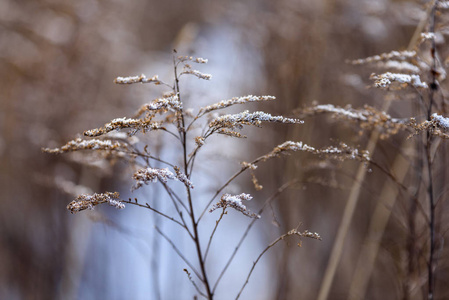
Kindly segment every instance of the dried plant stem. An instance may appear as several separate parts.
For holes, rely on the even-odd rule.
[[[214,228],[210,236],[208,244],[205,251],[204,258],[204,260],[205,262],[210,248],[211,243],[216,231],[219,224],[223,217],[226,213],[226,207],[223,207],[223,209],[218,220],[217,220]]]
[[[193,205],[193,201],[190,187],[186,185],[186,189],[187,193],[189,208],[190,209],[189,214],[190,215],[193,229],[193,237],[197,252],[198,260],[202,274],[202,278],[200,277],[206,289],[207,297],[209,300],[213,300],[213,295],[212,291],[210,287],[209,280],[206,271],[205,262],[202,254],[200,242],[200,237],[198,231],[198,223],[196,220]],[[181,108],[180,114],[180,118],[178,126],[179,133],[181,137],[181,141],[183,150],[184,172],[189,177],[188,171],[187,140],[187,134],[185,126],[184,115]],[[179,80],[177,72],[177,64],[174,57],[174,67],[175,85],[175,89],[178,95],[180,103],[182,103],[180,93],[179,84]]]
[[[429,131],[426,132],[426,154],[427,160],[428,182],[427,192],[429,199],[429,216],[430,220],[429,224],[430,238],[430,248],[428,266],[428,299],[431,300],[434,298],[434,284],[435,280],[434,267],[435,241],[435,200],[433,188],[432,161],[432,156],[431,151],[433,138]],[[432,59],[431,82],[429,92],[429,102],[427,114],[427,120],[431,120],[432,109],[434,102],[434,94],[437,89],[436,70],[436,48],[435,39],[432,39],[431,44],[431,55]],[[430,26],[429,33],[435,33],[435,15],[436,1],[431,5],[430,22]]]
[[[185,229],[189,232],[189,235],[192,235],[191,234],[187,227],[179,221],[167,215],[152,207],[147,203],[145,203],[145,205],[138,203],[139,202],[132,202],[131,198],[130,200],[125,200],[121,201],[121,202],[137,206],[149,209],[158,214],[170,220],[179,225]],[[137,201],[137,199],[135,200]]]
[[[221,192],[224,188],[225,188],[235,179],[241,174],[249,168],[248,166],[243,166],[242,168],[233,175],[231,176],[229,180],[220,187],[211,199],[207,204],[201,214],[197,221],[198,223],[204,215],[208,210],[210,206],[214,200]],[[249,165],[254,165],[267,157],[265,155],[257,158],[255,160],[248,164]]]
[[[258,219],[253,219],[248,225],[246,229],[227,262],[225,266],[221,272],[213,288],[214,293],[216,289],[223,276],[226,272],[242,244],[243,242],[246,238],[250,230],[256,221]],[[299,180],[293,180],[286,183],[279,188],[272,196],[267,199],[261,208],[257,213],[258,215],[262,214],[266,206],[272,202],[275,199],[284,191],[289,187],[299,182]]]
[[[193,234],[194,240],[196,247],[198,258],[203,278],[202,280],[206,288],[208,299],[211,300],[213,299],[213,294],[211,289],[210,286],[205,267],[205,261],[204,261],[201,249],[200,242],[200,238],[198,232],[198,224],[199,223],[195,222],[195,217],[193,209],[193,203],[191,195],[190,188],[186,187],[188,194],[188,198],[191,211],[190,214],[192,222],[193,228]]]
[[[368,283],[373,270],[380,244],[383,235],[391,214],[391,210],[397,198],[398,190],[397,188],[392,188],[391,182],[386,182],[380,196],[372,216],[367,234],[363,244],[362,249],[357,262],[356,269],[354,273],[349,292],[349,299],[352,300],[365,299],[365,294]],[[397,180],[401,183],[408,171],[410,166],[409,162],[400,155],[397,155],[391,170],[395,173]]]
[[[297,227],[291,230],[287,233],[282,235],[279,237],[265,248],[260,254],[254,262],[252,267],[250,270],[245,282],[239,292],[235,300],[239,299],[244,289],[248,283],[251,276],[255,268],[255,267],[263,255],[271,248],[276,245],[279,241],[283,240],[287,237],[297,235],[299,238],[304,237],[309,237],[321,240],[321,237],[315,233],[316,234],[310,234],[310,233],[306,231],[302,233],[298,231],[299,225]],[[299,241],[298,246],[301,246],[301,243]]]
[[[187,269],[184,269],[184,271],[187,275],[189,280],[192,284],[199,294],[205,298],[207,298],[206,294],[203,293],[193,279]]]
[[[431,138],[429,132],[428,135],[426,149],[427,162],[428,176],[429,181],[427,189],[429,200],[429,204],[430,220],[429,224],[430,238],[430,246],[428,266],[428,299],[434,299],[434,283],[435,279],[434,268],[435,241],[435,202],[433,188],[432,164],[431,151]]]
[[[421,20],[416,28],[407,48],[408,50],[412,50],[418,42],[425,27],[428,23],[429,18],[431,14],[431,12],[434,8],[437,0],[431,0],[431,3],[427,4],[429,5],[426,12],[426,17],[422,19]]]
[[[241,294],[248,283],[251,275],[254,270],[256,265],[263,255],[272,247],[280,241],[284,239],[289,234],[284,234],[278,238],[266,247],[260,254],[257,258],[252,267],[247,277],[245,282],[239,292],[236,298],[236,300],[239,299]]]
[[[361,166],[360,166],[357,173],[354,185],[353,186],[347,203],[344,212],[342,219],[330,258],[318,296],[318,300],[326,300],[328,297],[338,264],[340,260],[345,238],[357,203],[360,192],[362,182],[366,175],[366,170]],[[427,11],[426,15],[427,17],[422,20],[415,29],[414,34],[408,46],[408,50],[413,49],[417,43],[421,33],[426,23],[428,18],[434,9],[436,0],[433,0],[431,6]],[[367,149],[372,156],[373,153],[379,137],[379,133],[376,129],[371,135],[368,144]],[[387,112],[392,102],[388,100],[384,102],[383,111]]]
[[[181,96],[179,79],[183,74],[196,76],[201,79],[209,80],[212,76],[193,69],[189,63],[207,63],[207,59],[188,56],[175,57],[176,50],[174,50],[173,61],[174,81],[170,92],[141,106],[134,118],[118,117],[100,127],[84,131],[84,138],[75,138],[59,148],[44,148],[45,152],[56,154],[76,151],[93,150],[99,157],[112,163],[120,159],[128,163],[134,171],[132,177],[135,181],[132,191],[153,183],[160,184],[164,189],[157,189],[167,194],[175,211],[168,213],[165,207],[158,208],[158,202],[150,205],[148,200],[139,203],[137,199],[121,200],[118,192],[106,192],[102,193],[84,192],[88,188],[80,187],[81,194],[68,205],[67,209],[74,213],[106,203],[119,209],[125,208],[125,203],[148,209],[160,216],[156,218],[156,222],[168,220],[182,227],[192,239],[197,258],[187,255],[184,249],[179,248],[171,237],[163,233],[157,223],[155,237],[165,239],[172,247],[177,255],[187,264],[188,268],[184,270],[197,292],[195,298],[199,295],[207,299],[212,300],[217,286],[255,222],[260,216],[249,211],[241,201],[250,201],[254,197],[246,193],[235,195],[225,193],[217,203],[211,207],[212,201],[241,174],[248,169],[254,170],[258,162],[297,151],[304,151],[341,159],[356,159],[363,162],[369,161],[368,154],[341,143],[339,147],[329,147],[322,149],[317,149],[300,142],[287,141],[279,145],[267,154],[256,159],[252,163],[242,162],[242,168],[237,172],[219,188],[204,208],[193,196],[192,190],[194,186],[191,179],[199,149],[205,144],[205,139],[212,135],[225,135],[237,138],[246,137],[238,132],[246,126],[259,126],[263,123],[303,124],[302,120],[273,115],[262,111],[250,112],[246,110],[236,114],[208,114],[213,111],[226,108],[238,104],[274,100],[274,96],[255,96],[251,95],[224,100],[201,108],[196,118],[190,110],[185,108]],[[214,238],[218,233],[218,227],[230,207],[253,219],[247,228],[212,289],[206,268],[206,262]],[[156,150],[161,148],[153,141],[141,141],[133,135],[150,133],[154,131],[162,131],[176,138],[176,141],[170,140],[170,145],[176,142],[176,162],[167,162]],[[209,237],[200,235],[200,222],[206,211],[212,212],[219,208],[223,209]],[[139,76],[117,77],[114,82],[118,84],[149,83],[169,85],[158,79],[158,75],[148,78],[143,74]],[[273,243],[257,258],[239,295],[246,285],[257,263],[266,251],[284,237],[294,235],[322,240],[319,234],[307,231],[301,232],[293,229]],[[207,115],[211,116],[202,121],[206,124],[199,137],[196,128],[193,133],[189,131],[196,120]],[[279,189],[275,195],[267,199],[260,212],[280,193],[296,181],[292,181]],[[184,184],[185,192],[170,187],[173,180]],[[157,278],[153,283],[157,297],[161,298]],[[154,258],[151,262],[156,272],[159,267]],[[255,174],[251,174],[257,191],[260,186],[256,183]],[[75,190],[74,184],[63,187],[68,190]],[[208,240],[204,254],[201,247]],[[160,248],[153,243],[154,251]],[[157,196],[153,194],[152,199],[157,200]],[[197,278],[191,277],[190,270]],[[179,67],[184,68],[178,72]]]
[[[342,218],[331,254],[328,265],[326,269],[323,281],[319,291],[318,300],[326,300],[328,297],[338,264],[340,260],[346,236],[360,195],[362,184],[366,175],[366,168],[364,165],[360,165],[356,175],[354,185],[352,186],[348,200],[346,204]],[[372,132],[372,133],[368,142],[367,151],[373,155],[375,147],[379,138],[380,133],[376,130]],[[391,101],[385,101],[383,111],[387,111]]]
[[[203,281],[203,279],[201,275],[194,267],[189,261],[182,253],[177,247],[172,240],[159,229],[160,228],[156,226],[155,229],[162,237],[166,239],[166,240],[172,247],[181,259],[189,266],[199,279]]]

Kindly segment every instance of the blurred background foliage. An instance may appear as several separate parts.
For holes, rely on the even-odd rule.
[[[176,48],[178,53],[209,58],[211,63],[202,69],[209,73],[208,66],[226,68],[226,62],[235,62],[230,69],[220,69],[212,81],[225,86],[225,94],[212,95],[211,103],[232,96],[251,94],[267,94],[276,96],[278,100],[263,107],[265,111],[291,116],[295,109],[310,105],[313,101],[358,107],[364,104],[379,106],[380,94],[365,88],[370,71],[346,64],[348,60],[406,48],[423,13],[419,1],[369,0],[308,0],[194,1],[114,0],[45,1],[3,0],[0,4],[0,196],[0,299],[69,299],[65,291],[72,290],[72,297],[77,299],[78,290],[90,289],[83,299],[101,299],[108,290],[107,299],[150,299],[164,296],[164,289],[157,295],[138,295],[139,285],[149,285],[135,277],[134,286],[112,293],[109,285],[76,286],[64,278],[68,268],[73,268],[69,253],[73,250],[72,231],[87,237],[92,227],[74,227],[74,218],[64,209],[73,196],[67,194],[67,183],[55,182],[58,175],[96,191],[127,183],[117,173],[82,167],[74,161],[41,153],[41,147],[59,145],[86,129],[95,128],[116,117],[132,115],[137,107],[152,95],[151,88],[126,89],[111,82],[117,76],[170,72],[171,50]],[[302,223],[302,228],[320,232],[323,242],[305,242],[302,248],[279,246],[267,256],[267,277],[274,288],[263,295],[246,294],[245,299],[313,299],[317,295],[357,164],[347,164],[343,170],[318,173],[315,161],[303,161],[300,157],[262,166],[258,176],[267,193],[284,183],[287,178],[303,178],[305,184],[281,197],[273,209],[277,226],[271,225],[263,231],[266,244],[276,236]],[[250,140],[253,158],[284,140],[300,140],[315,146],[327,146],[331,139],[360,143],[359,137],[347,126],[337,126],[328,119],[310,119],[301,127],[269,127],[269,133]],[[358,206],[331,292],[331,299],[347,299],[356,260],[376,198],[373,190],[384,182],[383,176],[371,174]],[[396,299],[401,297],[399,258],[394,251],[396,246],[389,244],[380,252],[365,299]],[[317,174],[328,182],[338,180],[338,188],[326,188],[311,181]],[[107,274],[112,267],[99,264],[86,265],[87,258],[79,268],[97,268],[103,270],[99,274]],[[100,255],[108,249],[98,249],[92,255]],[[84,217],[82,222],[93,222]],[[120,275],[115,283],[120,285]]]

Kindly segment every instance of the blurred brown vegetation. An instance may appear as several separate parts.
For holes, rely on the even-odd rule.
[[[71,197],[55,188],[52,178],[62,175],[77,183],[89,181],[92,189],[111,186],[115,180],[112,176],[83,168],[62,158],[42,154],[40,148],[60,144],[86,129],[98,127],[116,116],[130,115],[136,107],[125,90],[113,85],[111,80],[117,76],[143,72],[140,67],[152,61],[163,60],[169,62],[171,50],[176,47],[180,53],[196,51],[198,44],[206,45],[213,29],[224,27],[231,29],[240,51],[253,51],[264,73],[256,81],[259,86],[250,93],[275,95],[278,100],[267,111],[291,116],[294,109],[310,104],[314,101],[339,105],[379,105],[379,93],[365,88],[370,71],[345,64],[345,60],[406,48],[421,17],[421,2],[384,0],[375,1],[345,0],[222,1],[113,1],[83,0],[70,2],[60,1],[19,1],[5,0],[0,3],[0,172],[0,299],[60,299],[61,279],[67,266],[70,225],[74,218],[64,209]],[[261,173],[271,173],[260,180],[269,190],[281,185],[287,177],[310,178],[318,174],[330,182],[337,176],[341,186],[337,189],[325,188],[317,184],[306,184],[281,198],[274,209],[280,228],[273,226],[267,229],[266,242],[302,222],[302,228],[320,232],[323,242],[305,242],[302,248],[281,246],[269,254],[272,271],[267,275],[278,287],[266,299],[316,299],[348,193],[358,164],[347,164],[343,170],[315,174],[316,169],[310,161],[305,162],[297,158],[294,163],[282,166],[269,163]],[[347,299],[356,261],[378,193],[376,189],[385,182],[385,177],[372,173],[365,185],[332,287],[330,299]],[[403,232],[393,220],[377,261],[365,299],[396,299],[402,297],[399,248],[404,246]],[[268,140],[255,140],[254,152],[261,145],[274,145],[287,139],[300,140],[315,146],[328,145],[331,138],[361,143],[349,127],[337,126],[328,119],[307,120],[301,128],[293,130],[275,127]],[[444,287],[440,287],[439,299],[444,299]],[[246,93],[235,88],[234,96]],[[444,282],[446,273],[442,272],[439,281]],[[252,66],[242,65],[241,73]],[[141,95],[149,90],[140,89],[137,94]],[[196,53],[207,58],[209,53]]]

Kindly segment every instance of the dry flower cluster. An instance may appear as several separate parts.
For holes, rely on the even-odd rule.
[[[368,105],[366,105],[362,108],[357,109],[353,108],[349,105],[343,108],[329,104],[315,104],[300,110],[298,112],[302,117],[328,113],[337,119],[342,119],[356,124],[360,130],[359,133],[360,135],[367,131],[375,129],[379,131],[381,139],[386,139],[402,131],[407,131],[409,119],[392,118],[389,114],[385,112]]]
[[[68,204],[67,209],[72,213],[76,213],[88,209],[92,210],[96,206],[101,204],[106,203],[118,209],[123,209],[126,207],[119,198],[120,196],[118,192],[108,192],[99,194],[95,193],[93,195],[89,195],[83,194],[79,196],[73,201]]]
[[[225,209],[228,207],[234,208],[235,210],[239,211],[245,215],[246,216],[253,218],[260,218],[260,216],[256,214],[250,212],[247,208],[242,202],[242,200],[248,201],[252,199],[252,196],[248,194],[243,193],[239,195],[235,195],[225,194],[222,196],[220,201],[214,205],[212,207],[209,211],[210,213],[219,208],[223,208]]]
[[[94,152],[105,153],[118,159],[125,159],[133,169],[134,184],[132,190],[140,188],[146,185],[159,184],[165,189],[167,197],[171,202],[176,213],[172,216],[155,208],[146,201],[138,200],[121,200],[118,193],[105,193],[89,195],[82,194],[68,205],[68,210],[74,213],[105,203],[120,209],[124,208],[124,203],[146,208],[183,228],[187,235],[192,239],[197,256],[196,264],[186,257],[173,240],[158,228],[157,232],[166,239],[189,267],[185,272],[200,295],[212,300],[221,278],[234,258],[235,253],[230,257],[218,280],[213,286],[207,271],[207,255],[219,224],[229,207],[254,220],[259,219],[265,205],[257,214],[250,211],[242,202],[253,199],[251,195],[244,193],[233,195],[223,192],[239,175],[249,170],[256,190],[262,189],[255,175],[258,163],[286,154],[301,151],[327,159],[346,160],[356,160],[366,164],[371,161],[367,151],[353,148],[344,143],[334,146],[318,149],[300,142],[288,141],[275,147],[272,151],[255,159],[251,162],[241,162],[241,168],[228,181],[224,182],[203,208],[190,191],[194,188],[191,178],[200,148],[207,146],[208,138],[213,135],[220,134],[241,138],[245,136],[239,132],[245,125],[260,127],[265,123],[302,124],[303,120],[281,116],[276,116],[260,111],[251,112],[247,110],[234,114],[217,114],[217,111],[236,105],[241,105],[253,102],[275,101],[274,96],[257,96],[251,95],[224,100],[198,109],[197,115],[185,109],[179,86],[180,75],[192,75],[208,81],[212,76],[193,69],[189,63],[206,64],[207,59],[184,56],[174,58],[174,84],[170,85],[160,80],[157,75],[147,79],[145,75],[126,77],[118,77],[113,81],[118,84],[149,83],[170,87],[169,93],[142,106],[134,118],[117,118],[98,128],[84,131],[84,139],[78,138],[59,148],[43,150],[49,153],[61,153],[82,150],[90,150]],[[138,134],[145,135],[157,130],[177,138],[171,147],[178,147],[180,156],[175,164],[152,154],[153,143],[145,144]],[[201,236],[198,229],[206,212],[219,209],[223,209],[209,238]],[[259,257],[280,240],[293,235],[321,240],[319,234],[306,231],[302,233],[295,229],[283,235],[274,243],[268,246]],[[184,198],[170,185],[173,180],[183,183],[185,190]],[[209,240],[206,251],[201,250],[201,242],[205,239]],[[255,263],[249,273],[247,281],[239,292],[239,297],[254,269]],[[361,113],[357,113],[361,121],[367,122],[368,118]],[[236,249],[238,249],[246,236],[247,231]],[[199,209],[203,212],[198,216],[194,213]],[[221,195],[220,200],[213,205],[211,204]],[[201,119],[204,123],[192,126],[195,122],[200,123]],[[202,133],[198,135],[198,130],[202,126]],[[196,280],[200,281],[201,285],[195,284]],[[247,227],[248,232],[253,222]],[[190,221],[186,220],[185,216],[189,217]],[[266,204],[272,201],[267,199]]]
[[[447,224],[442,216],[445,210],[447,194],[446,151],[445,140],[449,138],[449,119],[446,95],[443,82],[446,78],[446,65],[440,57],[447,57],[442,36],[447,35],[448,18],[441,11],[449,8],[448,1],[437,1],[427,1],[425,17],[418,26],[408,49],[404,51],[394,51],[348,62],[354,65],[362,65],[366,68],[375,68],[382,71],[371,74],[372,86],[384,92],[382,110],[366,105],[359,110],[350,106],[340,107],[329,104],[317,104],[298,110],[298,115],[302,118],[327,113],[339,120],[349,121],[362,131],[368,133],[367,148],[371,153],[382,140],[388,140],[380,145],[393,150],[395,157],[392,164],[376,162],[376,156],[368,158],[370,164],[377,167],[390,178],[397,190],[393,195],[387,195],[387,188],[379,195],[378,204],[373,214],[363,250],[359,257],[353,281],[349,290],[350,299],[363,299],[366,291],[381,242],[388,237],[384,234],[396,200],[401,208],[398,218],[405,241],[401,246],[397,280],[402,294],[397,298],[410,299],[420,298],[427,299],[445,298],[445,293],[435,284],[444,282],[442,271],[444,263],[441,256]],[[328,299],[337,267],[357,202],[360,197],[361,183],[365,177],[366,170],[359,168],[345,208],[341,223],[320,290],[318,300]],[[393,112],[401,117],[392,117],[387,111],[392,104],[392,99],[397,99],[401,108]],[[362,152],[352,150],[340,143],[348,157],[365,157]],[[304,144],[287,144],[285,148],[297,147],[316,154],[316,150]],[[395,235],[394,244],[400,243]]]

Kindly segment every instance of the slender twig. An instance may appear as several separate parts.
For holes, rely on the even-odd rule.
[[[369,228],[359,255],[349,292],[349,299],[354,300],[365,299],[365,295],[369,280],[372,274],[382,238],[391,215],[393,207],[397,199],[398,189],[392,187],[390,182],[386,182],[378,199],[378,201],[371,218]],[[408,161],[397,155],[394,164],[391,169],[393,171],[397,171],[398,180],[402,181],[408,173],[410,165]]]
[[[183,269],[183,270],[186,274],[189,280],[192,284],[199,294],[205,298],[207,298],[207,295],[202,292],[191,276],[190,272],[187,269]]]
[[[214,294],[216,292],[215,291],[218,286],[218,285],[234,258],[247,236],[250,230],[255,223],[257,219],[253,219],[248,225],[245,231],[239,241],[230,257],[226,263],[215,283],[213,289]],[[284,191],[289,187],[299,182],[299,180],[293,180],[286,183],[279,188],[272,196],[267,199],[261,208],[256,214],[261,215],[268,204],[272,202],[275,199]]]
[[[188,209],[184,203],[176,193],[169,187],[167,183],[160,181],[159,181],[163,186],[172,201],[172,202],[175,207],[175,208],[184,224],[186,225],[186,224],[183,217],[182,212],[177,204],[178,202],[188,213]],[[148,157],[143,157],[145,160],[147,164],[147,167],[151,167],[151,165]]]
[[[211,300],[213,299],[213,293],[212,293],[207,275],[200,244],[200,239],[198,231],[198,223],[196,222],[193,205],[193,201],[190,188],[186,184],[187,197],[190,211],[189,212],[191,219],[193,230],[193,237],[197,252],[198,259],[202,275],[202,281],[206,289],[208,299]],[[181,139],[183,151],[184,172],[188,177],[187,141],[186,143],[187,133],[185,127],[184,115],[181,108],[180,113],[178,120],[178,129]],[[175,89],[178,96],[180,102],[182,103],[179,85],[179,80],[177,70],[178,63],[177,65],[175,58],[173,58],[174,60]]]
[[[309,237],[317,239],[321,239],[318,235],[312,236],[314,235],[311,236],[307,234],[307,231],[303,233],[298,232],[298,227],[279,237],[265,248],[260,254],[257,258],[252,267],[247,277],[245,282],[239,292],[235,300],[239,299],[240,296],[248,283],[253,271],[254,271],[256,265],[264,254],[271,248],[275,245],[280,241],[285,239],[285,238],[290,236],[295,235],[299,237]],[[300,243],[298,243],[298,246],[300,246]]]
[[[248,283],[251,275],[254,270],[256,265],[264,254],[272,247],[280,241],[284,239],[289,234],[284,234],[278,238],[266,247],[260,254],[257,258],[252,267],[248,275],[247,276],[246,280],[235,299],[239,299],[241,294]]]
[[[152,155],[143,153],[136,148],[134,147],[133,146],[131,151],[122,150],[118,149],[113,149],[109,151],[122,152],[130,155],[134,155],[143,159],[144,158],[151,159],[158,162],[165,164],[173,168],[176,166],[160,158],[153,156]]]
[[[435,203],[433,187],[432,162],[431,151],[433,138],[429,131],[427,131],[426,144],[427,169],[428,173],[428,187],[427,191],[429,199],[429,214],[430,220],[429,224],[430,236],[430,248],[428,266],[428,299],[432,300],[434,297],[434,284],[435,280],[434,265],[435,243]],[[434,102],[434,95],[438,88],[436,77],[436,55],[437,57],[435,39],[431,39],[431,55],[432,59],[431,80],[429,92],[429,102],[427,115],[429,121],[432,114],[432,109]],[[435,33],[435,17],[436,1],[433,1],[430,16],[430,24],[429,33]]]
[[[192,270],[199,279],[203,281],[203,279],[201,275],[194,267],[189,261],[182,253],[170,238],[166,235],[156,226],[155,229],[160,235],[166,239],[166,241],[170,243],[170,244],[178,255]]]
[[[179,140],[179,136],[176,135],[176,134],[165,128],[162,128],[160,129],[168,133],[174,137]]]
[[[120,202],[137,206],[149,209],[158,214],[170,220],[179,225],[187,230],[186,226],[179,221],[167,215],[152,207],[147,203],[144,205],[137,202],[136,203],[137,199],[136,198],[134,202],[131,199],[127,200],[121,200]]]
[[[211,243],[217,228],[224,215],[226,214],[226,206],[224,206],[219,218],[216,222],[215,226],[210,236],[208,244],[206,248],[203,260],[206,261],[207,256],[210,248]]]
[[[233,175],[220,187],[207,204],[203,210],[200,216],[197,221],[198,222],[201,220],[204,215],[208,210],[209,207],[217,196],[219,195],[221,191],[225,188],[235,179],[241,174],[249,168],[248,166],[243,166],[242,168]],[[256,159],[250,163],[254,165],[265,158],[265,156],[261,156]]]

